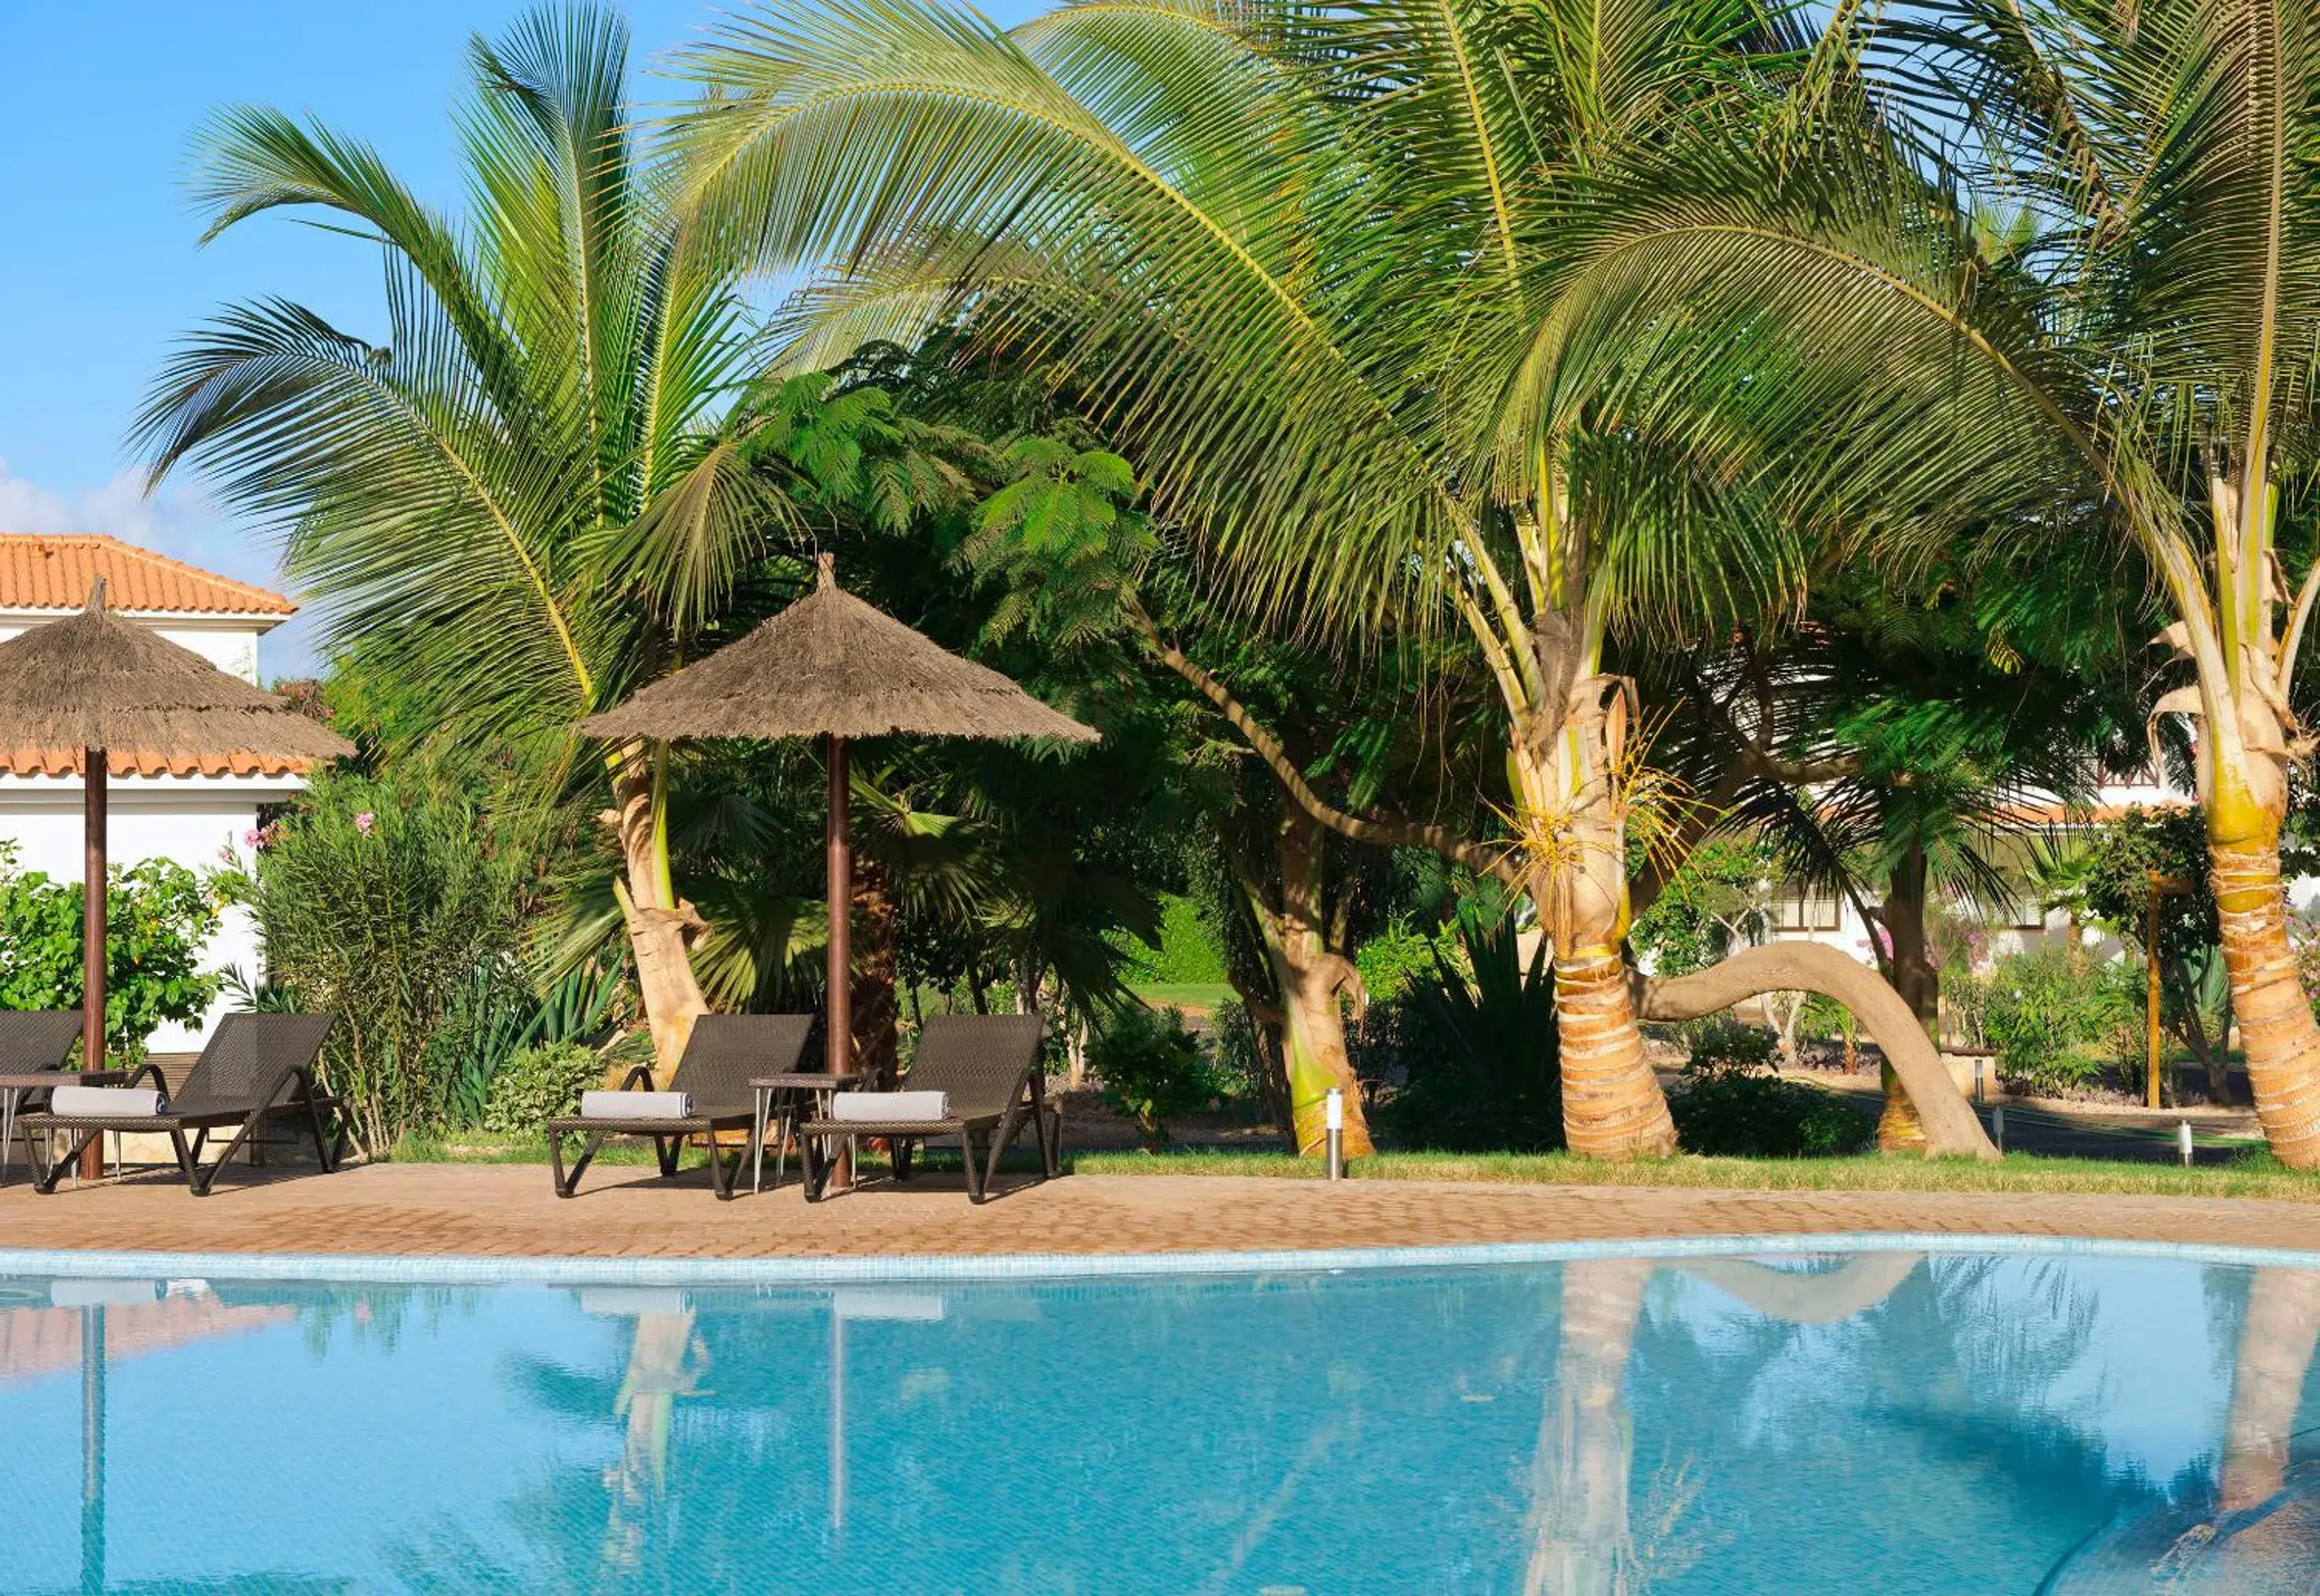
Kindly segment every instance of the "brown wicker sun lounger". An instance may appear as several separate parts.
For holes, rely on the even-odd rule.
[[[654,1141],[662,1177],[674,1177],[685,1140],[697,1135],[707,1140],[713,1187],[720,1201],[734,1196],[734,1177],[748,1150],[740,1148],[730,1172],[718,1147],[720,1133],[753,1131],[757,1110],[752,1078],[796,1070],[812,1024],[811,1015],[704,1015],[696,1021],[668,1089],[690,1095],[695,1112],[691,1117],[612,1119],[572,1116],[550,1121],[548,1134],[555,1190],[559,1197],[573,1198],[585,1170],[604,1141],[613,1136],[649,1138]],[[585,1145],[567,1174],[563,1164],[562,1139],[567,1135],[585,1136]],[[639,1065],[622,1083],[621,1090],[651,1090],[653,1083],[649,1069]]]
[[[72,1078],[61,1075],[62,1067],[82,1031],[83,1011],[0,1011],[0,1077],[58,1075],[60,1084],[70,1084]],[[19,1114],[37,1112],[48,1095],[46,1087],[0,1087],[0,1178],[5,1178]],[[26,1132],[26,1155],[31,1156],[30,1132]]]
[[[916,1148],[933,1138],[959,1138],[971,1202],[983,1203],[995,1181],[1001,1156],[1028,1123],[1038,1136],[1044,1179],[1055,1177],[1059,1168],[1061,1109],[1047,1101],[1040,1050],[1044,1023],[1038,1015],[939,1014],[927,1017],[905,1089],[946,1093],[951,1117],[938,1121],[809,1120],[798,1128],[805,1162],[805,1195],[810,1202],[821,1199],[830,1161],[823,1150],[824,1139],[876,1137],[888,1140],[897,1181],[906,1181]],[[987,1141],[987,1155],[978,1157],[977,1139]]]
[[[68,1154],[43,1167],[36,1189],[49,1195],[92,1142],[107,1132],[166,1134],[190,1189],[196,1197],[208,1195],[218,1172],[273,1114],[290,1114],[306,1122],[323,1172],[337,1168],[337,1146],[324,1128],[324,1115],[339,1106],[316,1083],[313,1066],[336,1016],[264,1013],[224,1015],[177,1091],[171,1091],[159,1065],[149,1062],[131,1074],[128,1087],[149,1083],[167,1098],[167,1112],[152,1115],[31,1114],[23,1123],[39,1145],[50,1132],[78,1132]],[[236,1132],[222,1155],[204,1168],[200,1160],[210,1132],[229,1127]]]

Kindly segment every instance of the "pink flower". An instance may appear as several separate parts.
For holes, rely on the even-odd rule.
[[[230,843],[222,846],[218,852],[218,857],[221,863],[231,866],[239,862],[237,854]]]
[[[245,846],[255,848],[264,845],[262,834],[258,829],[249,829],[243,834],[242,840]]]
[[[359,834],[367,836],[372,833],[375,825],[375,816],[373,812],[365,811],[357,814],[353,819],[353,824]]]

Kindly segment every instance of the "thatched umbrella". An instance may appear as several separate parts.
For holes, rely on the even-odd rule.
[[[1094,742],[1097,733],[1036,699],[1009,678],[951,653],[837,586],[832,555],[820,555],[817,588],[738,642],[641,690],[623,705],[582,722],[585,734],[610,739],[825,737],[827,742],[829,954],[826,1061],[831,1073],[845,1071],[851,1031],[849,914],[852,892],[847,745],[855,739],[895,735]]]
[[[85,784],[84,1069],[100,1068],[104,1056],[107,780],[108,749],[171,759],[242,754],[268,759],[326,760],[351,754],[352,744],[290,709],[282,699],[217,668],[200,655],[105,611],[104,578],[99,577],[82,612],[0,642],[0,746],[82,750]]]

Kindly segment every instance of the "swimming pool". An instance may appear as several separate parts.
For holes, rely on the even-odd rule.
[[[2319,1273],[2159,1257],[1872,1252],[1770,1260],[1726,1257],[1111,1279],[848,1281],[818,1285],[438,1285],[0,1275],[0,1473],[7,1500],[0,1590],[500,1590],[1129,1592],[1672,1592],[2309,1591],[2320,1575]]]

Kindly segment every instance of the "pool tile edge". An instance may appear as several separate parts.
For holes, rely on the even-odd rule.
[[[2181,1259],[2198,1263],[2320,1269],[2320,1252],[2237,1246],[2041,1235],[1873,1231],[1682,1237],[1407,1247],[1106,1254],[840,1255],[742,1258],[276,1254],[0,1249],[0,1277],[29,1276],[102,1278],[166,1276],[238,1280],[468,1285],[512,1283],[711,1286],[825,1285],[870,1282],[1019,1281],[1277,1274],[1532,1265],[1609,1258],[1657,1260],[1722,1256],[1773,1257],[1870,1251]]]

